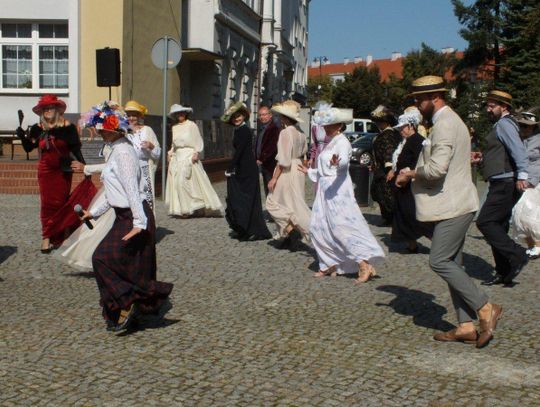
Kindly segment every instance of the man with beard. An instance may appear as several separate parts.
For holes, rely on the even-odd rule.
[[[425,119],[433,123],[431,134],[425,141],[415,169],[403,169],[396,179],[396,186],[401,187],[412,181],[412,189],[415,199],[417,220],[432,223],[433,233],[429,262],[430,266],[448,285],[459,324],[457,328],[447,332],[440,332],[434,335],[436,341],[475,343],[478,348],[486,346],[493,337],[493,332],[502,313],[502,307],[489,302],[487,295],[479,290],[462,266],[462,251],[467,230],[479,205],[476,189],[472,182],[470,160],[470,142],[469,133],[466,126],[460,118],[445,102],[446,90],[443,78],[438,76],[425,76],[413,81],[411,95],[415,97],[416,104]],[[481,332],[478,335],[473,322],[478,317]]]
[[[487,197],[476,222],[477,226],[491,246],[495,264],[496,273],[492,279],[483,283],[485,285],[504,284],[509,286],[528,262],[528,257],[525,248],[515,243],[508,235],[509,226],[512,210],[520,195],[528,186],[528,158],[526,149],[519,135],[519,125],[510,112],[512,104],[512,96],[504,91],[494,90],[488,94],[486,108],[489,119],[495,124],[486,138],[487,145],[483,155],[482,169],[484,178],[490,183]],[[481,160],[481,155],[472,158],[476,161]]]

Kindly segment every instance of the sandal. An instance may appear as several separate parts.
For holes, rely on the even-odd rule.
[[[353,283],[357,285],[362,284],[367,282],[375,276],[376,276],[376,272],[373,266],[366,262],[361,262],[359,265],[359,271],[357,279]]]
[[[335,266],[334,266],[322,271],[324,270],[319,270],[318,272],[314,273],[314,277],[317,278],[328,277],[326,276],[336,277],[337,275],[337,273],[335,269]]]

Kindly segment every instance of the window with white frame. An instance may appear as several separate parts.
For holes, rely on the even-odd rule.
[[[69,75],[68,69],[69,51],[68,26],[67,22],[12,22],[0,21],[0,57],[1,61],[0,90],[7,92],[33,92],[57,90],[67,90]]]

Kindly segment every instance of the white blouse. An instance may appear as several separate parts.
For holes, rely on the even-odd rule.
[[[159,161],[161,150],[159,142],[154,132],[151,127],[147,126],[143,126],[141,129],[133,133],[129,133],[126,137],[130,140],[134,147],[142,166],[148,165],[148,161],[151,159],[156,163]],[[141,144],[144,140],[153,144],[154,148],[151,150],[141,148]]]
[[[352,148],[350,143],[346,137],[341,133],[332,138],[332,139],[318,157],[317,162],[317,168],[310,168],[308,171],[309,178],[314,182],[318,182],[318,179],[324,177],[336,177],[344,173],[347,174],[349,164],[352,153]],[[333,155],[338,155],[339,159],[339,163],[335,166],[331,166],[330,163]]]
[[[101,176],[101,180],[104,186],[106,201],[104,204],[96,208],[91,209],[90,213],[95,219],[107,211],[110,207],[123,208],[130,208],[133,215],[133,227],[137,227],[145,230],[147,225],[147,220],[142,203],[146,196],[146,190],[147,186],[144,179],[141,175],[141,171],[137,154],[131,143],[124,137],[123,137],[111,144],[112,150]]]

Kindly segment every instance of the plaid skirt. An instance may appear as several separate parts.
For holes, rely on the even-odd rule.
[[[121,239],[133,228],[133,217],[130,208],[114,208],[116,216],[113,226],[109,232],[97,247],[92,257],[93,268],[100,294],[100,304],[103,308],[103,315],[106,320],[117,321],[121,309],[126,309],[136,302],[141,313],[157,313],[163,302],[169,295],[173,288],[173,284],[156,281],[155,219],[148,203],[144,200],[143,207],[148,220],[147,229],[136,235],[126,242]]]

